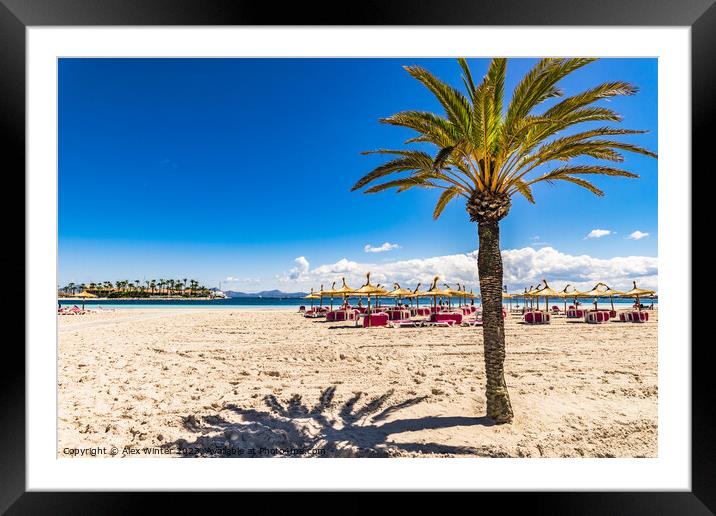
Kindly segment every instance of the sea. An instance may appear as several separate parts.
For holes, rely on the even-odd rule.
[[[110,308],[136,309],[173,308],[204,308],[217,309],[224,308],[228,309],[244,307],[263,308],[293,308],[297,310],[301,306],[311,307],[311,300],[299,298],[279,298],[241,297],[235,298],[210,300],[206,299],[172,299],[168,300],[158,299],[102,299],[98,300],[58,299],[58,303],[62,306],[76,306],[87,308],[97,308],[101,307]],[[625,299],[613,298],[615,308],[626,308],[634,303],[634,299]],[[382,305],[393,305],[396,301],[390,297],[379,300]],[[419,298],[420,306],[429,306],[432,302],[432,298]],[[584,308],[593,306],[593,300],[585,298],[580,300]],[[606,308],[610,306],[610,299],[600,299],[598,306]],[[550,299],[548,304],[563,307],[563,300]],[[522,306],[525,301],[512,299],[512,307]],[[323,306],[331,306],[330,298],[323,298]],[[641,303],[648,306],[652,303],[652,299],[642,299]],[[335,298],[332,306],[337,307],[341,305],[341,300]],[[358,305],[358,299],[350,298],[349,301],[352,306]],[[312,305],[319,306],[319,300],[314,300]],[[475,299],[474,305],[480,305],[479,299]],[[540,299],[540,306],[544,307],[544,299]],[[505,306],[510,306],[509,300],[504,300]],[[654,299],[653,304],[658,306],[658,299]],[[361,304],[368,305],[364,297]],[[567,305],[573,304],[572,300],[568,300]],[[375,305],[375,300],[371,299],[371,304]],[[457,303],[453,298],[453,304]]]

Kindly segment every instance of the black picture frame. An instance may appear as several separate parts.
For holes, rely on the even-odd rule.
[[[716,114],[716,0],[602,0],[598,2],[575,2],[571,0],[504,0],[497,2],[479,0],[395,0],[391,1],[367,0],[359,3],[326,5],[295,2],[272,3],[238,0],[0,0],[0,120],[5,133],[3,157],[7,176],[22,177],[25,166],[25,30],[32,26],[143,25],[460,25],[689,26],[692,34],[692,169],[714,167],[708,160],[713,144],[707,143],[708,127]],[[691,492],[531,493],[510,496],[525,497],[534,512],[582,514],[712,514],[716,509],[716,446],[712,428],[714,401],[707,339],[699,346],[692,346],[692,488]],[[2,451],[0,458],[0,512],[11,514],[125,514],[147,510],[147,494],[25,492],[25,361],[22,346],[7,339],[5,349],[15,346],[16,357],[5,355],[0,396]],[[163,513],[188,507],[186,497],[175,494],[163,497]],[[682,174],[690,184],[692,175],[687,171],[667,171]],[[489,499],[507,495],[498,493],[483,495]],[[668,345],[690,346],[691,342],[675,342]]]

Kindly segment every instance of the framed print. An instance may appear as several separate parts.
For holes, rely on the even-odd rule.
[[[639,1],[578,6],[559,1],[487,3],[357,5],[343,15],[305,6],[278,9],[247,2],[58,2],[1,0],[2,121],[9,130],[7,152],[26,177],[25,354],[14,359],[3,391],[5,451],[1,508],[12,513],[131,511],[146,499],[123,494],[132,491],[529,491],[534,505],[555,512],[713,512],[714,454],[709,421],[713,400],[705,348],[692,345],[691,258],[691,171],[706,157],[705,129],[713,113],[715,7],[707,0],[668,5]]]

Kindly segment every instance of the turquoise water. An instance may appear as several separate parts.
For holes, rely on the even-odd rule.
[[[222,308],[254,307],[275,308],[297,308],[302,305],[308,307],[312,306],[310,300],[300,299],[254,298],[233,298],[218,300],[168,300],[154,299],[132,300],[115,299],[109,300],[92,300],[84,303],[84,308],[99,308],[97,307],[146,309],[159,308],[209,308],[213,309]],[[614,298],[614,307],[625,307],[633,304],[634,300],[630,299],[620,299]],[[61,299],[57,301],[63,306],[83,305],[82,301]],[[432,298],[420,298],[420,306],[427,306],[432,303]],[[581,299],[582,307],[589,307],[593,304],[591,299]],[[550,300],[549,305],[564,306],[563,300]],[[609,307],[611,302],[607,299],[599,301],[599,307]],[[524,305],[523,300],[517,301],[512,299],[512,307]],[[381,304],[388,305],[395,304],[392,299],[381,300]],[[334,300],[333,306],[337,307],[341,305],[341,300]],[[330,299],[323,299],[324,306],[330,306]],[[351,298],[350,302],[354,307],[359,300]],[[647,305],[651,304],[651,300],[642,300],[642,304]],[[544,299],[540,299],[540,307],[544,307]],[[318,306],[318,300],[314,300],[314,306]],[[568,300],[567,305],[573,304],[572,300]],[[479,300],[475,300],[476,305],[480,304]],[[658,300],[654,300],[654,304],[658,305]],[[510,306],[506,299],[505,305]],[[364,298],[363,305],[367,304]]]

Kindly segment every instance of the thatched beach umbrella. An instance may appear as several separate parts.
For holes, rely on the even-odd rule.
[[[393,283],[394,290],[386,294],[386,296],[395,298],[396,306],[399,300],[410,295],[411,295],[411,291],[408,290],[401,287],[398,283]]]
[[[367,296],[368,302],[367,313],[370,313],[371,299],[371,295],[376,296],[381,294],[385,294],[388,292],[378,286],[375,286],[370,283],[370,272],[368,272],[366,276],[366,284],[359,288],[353,291],[358,294],[363,294]]]
[[[454,297],[458,297],[462,296],[462,292],[459,289],[459,283],[458,286],[458,290],[453,289],[447,284],[445,283],[443,284],[445,288],[443,291],[446,295],[448,298],[449,307],[451,307],[451,298]]]
[[[414,298],[416,302],[416,308],[419,308],[419,299],[422,295],[423,298],[426,294],[426,292],[418,290],[420,289],[421,283],[418,283],[418,284],[413,292],[406,297],[413,298]]]
[[[342,280],[342,286],[338,289],[335,290],[336,295],[341,295],[343,296],[344,304],[345,304],[348,297],[354,293],[354,289],[353,289],[346,284],[345,277],[343,277]]]
[[[387,294],[387,290],[383,288],[383,285],[379,283],[374,286],[381,290],[383,292],[378,292],[374,295],[375,301],[375,308],[377,309],[381,308],[380,301],[380,295],[384,295]]]
[[[471,292],[473,291],[467,292],[465,283],[461,286],[461,290],[464,304],[467,305],[467,300],[470,299],[474,299],[476,296]]]
[[[333,309],[333,302],[334,296],[339,295],[339,291],[336,291],[335,286],[336,282],[334,281],[332,284],[331,289],[324,291],[322,291],[323,295],[329,296],[330,298],[330,306],[331,312]]]
[[[86,291],[84,291],[75,295],[75,297],[83,299],[82,300],[82,309],[84,310],[85,306],[84,299],[96,298],[99,297]]]
[[[530,302],[530,309],[534,309],[534,302],[536,295],[536,288],[531,285],[530,284],[529,291],[526,287],[524,292],[525,302],[528,298]],[[539,309],[539,299],[537,296],[537,309]],[[526,302],[524,303],[527,304]]]
[[[545,310],[548,311],[549,309],[549,297],[559,297],[559,293],[551,288],[547,283],[545,279],[543,279],[544,286],[542,289],[538,289],[537,296],[545,296]]]
[[[304,296],[304,299],[310,299],[311,301],[311,308],[313,308],[313,300],[318,299],[319,299],[319,296],[313,292],[313,288],[311,288],[311,292],[308,295]]]
[[[656,294],[656,290],[647,290],[638,288],[635,281],[633,281],[633,288],[630,290],[621,294],[620,297],[632,297],[636,298],[636,302],[637,308],[640,311],[641,306],[639,301],[640,297],[653,296]]]
[[[440,277],[436,276],[431,287],[425,294],[428,297],[433,297],[433,305],[437,307],[437,297],[444,297],[450,294],[446,291],[439,289],[437,285],[439,278]]]
[[[573,298],[576,306],[576,299],[580,293],[573,287],[572,293],[567,291],[571,285],[567,284],[563,290],[557,293],[559,298],[563,299],[564,303],[564,310],[566,314],[567,308],[567,298]]]
[[[625,293],[610,288],[610,287],[601,281],[594,286],[592,290],[585,292],[580,293],[577,297],[593,297],[594,299],[595,310],[599,309],[598,308],[598,298],[610,298],[611,305],[611,309],[614,310],[613,300],[613,296],[618,295],[622,295]]]
[[[465,283],[461,287],[463,299],[463,303],[467,306],[467,300],[471,298],[474,298],[474,296],[467,292]]]
[[[462,285],[456,282],[457,288],[457,293],[456,298],[457,296],[460,300],[461,305],[465,305],[467,302],[467,294],[466,287],[463,283]]]
[[[319,291],[317,293],[319,296],[320,301],[319,302],[319,307],[323,308],[322,301],[323,296],[324,298],[325,292],[323,286],[321,283]]]

